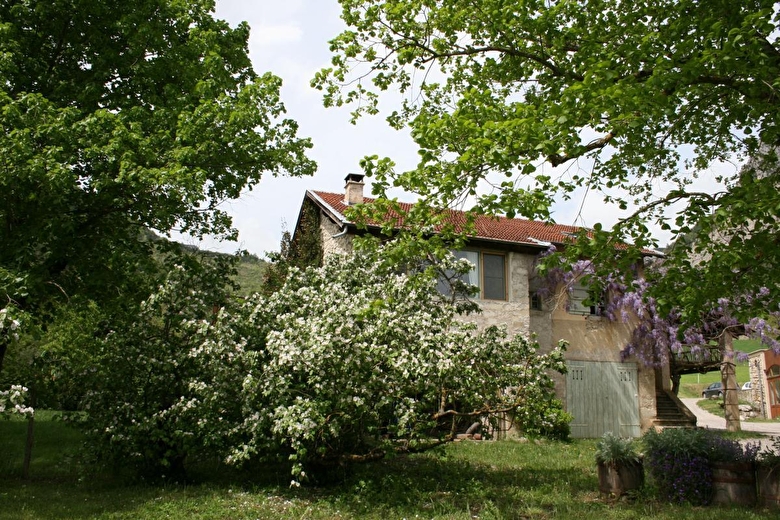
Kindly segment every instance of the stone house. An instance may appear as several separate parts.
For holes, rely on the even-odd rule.
[[[749,400],[759,405],[761,414],[764,418],[771,419],[780,418],[780,353],[775,352],[771,349],[762,349],[752,352],[749,356],[749,370],[751,386]]]
[[[542,299],[536,295],[539,281],[535,273],[535,264],[539,254],[548,250],[551,245],[563,246],[579,229],[571,226],[549,224],[519,219],[480,217],[476,223],[476,233],[470,237],[465,248],[456,255],[469,259],[475,267],[468,280],[480,288],[478,299],[482,313],[472,318],[482,325],[505,323],[511,333],[535,333],[541,348],[550,348],[561,339],[570,343],[567,352],[568,375],[558,377],[555,390],[573,418],[571,432],[573,437],[597,437],[608,431],[627,437],[636,437],[651,426],[695,424],[695,418],[670,391],[669,371],[644,366],[636,360],[621,360],[621,351],[629,340],[632,329],[631,324],[610,321],[600,316],[597,307],[582,305],[588,295],[586,287],[576,286],[569,291],[562,288],[554,298]],[[360,233],[379,233],[379,228],[360,229],[344,215],[349,206],[373,201],[363,197],[363,175],[351,174],[346,177],[345,192],[306,191],[295,233],[301,233],[303,220],[320,234],[323,255],[351,251],[353,238]],[[449,218],[462,218],[462,212],[452,211]]]

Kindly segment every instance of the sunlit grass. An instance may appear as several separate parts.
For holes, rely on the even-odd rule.
[[[634,500],[610,501],[599,496],[594,456],[595,440],[578,440],[567,443],[543,441],[459,442],[433,453],[386,460],[337,473],[338,479],[324,482],[318,487],[289,488],[289,474],[276,468],[261,467],[232,472],[221,469],[197,473],[192,484],[155,484],[123,480],[106,471],[80,461],[75,453],[83,439],[76,433],[42,413],[36,424],[36,445],[31,480],[23,481],[18,474],[25,427],[23,422],[0,422],[0,451],[3,455],[0,479],[0,519],[239,519],[399,519],[403,518],[470,519],[555,519],[600,520],[648,518],[671,519],[741,519],[776,518],[777,512],[756,509],[698,508],[658,503],[647,490]]]

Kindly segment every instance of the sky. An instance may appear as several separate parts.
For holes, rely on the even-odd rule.
[[[278,251],[283,229],[293,231],[306,189],[339,192],[344,189],[344,179],[348,173],[361,173],[359,162],[363,156],[374,154],[392,157],[401,169],[411,169],[416,163],[416,148],[408,134],[390,129],[381,117],[364,119],[354,125],[349,122],[350,109],[324,108],[321,93],[309,86],[315,73],[330,64],[328,41],[338,35],[345,27],[339,18],[340,8],[336,0],[216,0],[216,17],[235,25],[246,20],[250,27],[249,49],[255,72],[262,73],[269,71],[283,79],[281,97],[287,109],[286,115],[299,123],[299,136],[311,138],[314,146],[307,155],[318,163],[318,169],[314,176],[298,178],[265,176],[252,191],[222,206],[232,215],[234,225],[239,231],[238,243],[208,241],[200,243],[187,237],[176,237],[180,241],[223,252],[233,252],[239,247],[262,258],[267,251]],[[366,185],[366,193],[370,194],[370,186]]]
[[[354,125],[349,122],[350,108],[324,108],[321,93],[309,86],[316,72],[330,64],[328,41],[338,35],[345,27],[339,17],[340,7],[336,0],[216,0],[216,16],[234,26],[244,20],[250,25],[249,51],[256,73],[270,71],[283,79],[281,97],[287,109],[287,116],[299,123],[299,136],[311,138],[314,146],[308,154],[319,166],[314,176],[298,178],[266,176],[252,191],[222,206],[232,215],[234,225],[239,231],[239,242],[198,241],[187,237],[176,237],[181,241],[207,249],[230,253],[240,248],[264,258],[266,252],[278,251],[283,229],[293,231],[306,189],[341,193],[347,173],[360,173],[359,160],[366,155],[388,156],[396,162],[398,171],[410,170],[416,165],[417,155],[416,147],[407,132],[392,130],[381,116],[363,117]],[[557,223],[591,227],[598,221],[607,226],[614,224],[621,214],[616,209],[606,208],[598,195],[581,193],[571,200],[557,204],[553,216]],[[705,175],[702,182],[712,184],[715,172],[709,177]],[[392,193],[402,200],[413,200],[403,193]],[[658,238],[663,246],[666,239],[659,231]],[[365,190],[370,195],[370,178]]]

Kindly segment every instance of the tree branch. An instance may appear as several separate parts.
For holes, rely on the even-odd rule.
[[[554,166],[558,166],[592,151],[604,148],[614,137],[614,132],[609,132],[604,136],[592,141],[585,146],[581,153],[575,155],[561,154],[552,154],[546,159]]]

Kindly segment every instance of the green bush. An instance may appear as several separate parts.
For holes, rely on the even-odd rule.
[[[725,439],[713,431],[704,429],[684,429],[670,428],[659,433],[650,429],[643,437],[645,448],[645,462],[659,494],[660,498],[673,502],[700,505],[708,504],[712,497],[712,475],[711,462],[755,462],[758,445],[741,446],[738,441]]]
[[[606,464],[637,463],[641,463],[641,456],[638,451],[634,440],[629,438],[622,438],[610,432],[606,432],[599,440],[596,446],[596,462]]]

